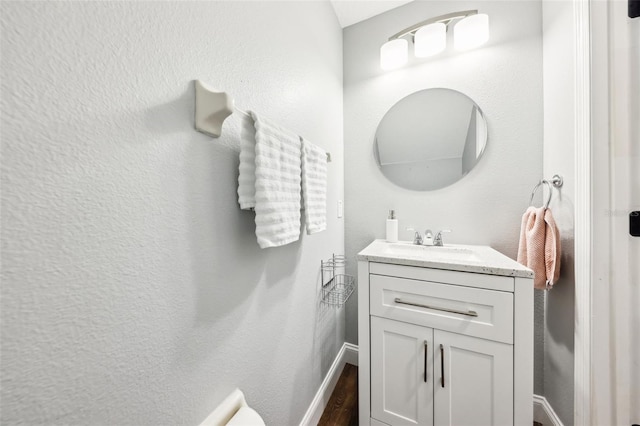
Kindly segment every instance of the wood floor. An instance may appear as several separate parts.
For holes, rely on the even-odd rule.
[[[358,367],[350,364],[346,364],[336,385],[328,403],[317,426],[358,426]],[[541,423],[533,422],[533,426],[543,426]]]
[[[320,420],[317,426],[358,426],[358,368],[350,364],[346,364]]]

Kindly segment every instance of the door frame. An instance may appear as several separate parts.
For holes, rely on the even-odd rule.
[[[613,284],[615,246],[614,231],[619,232],[619,215],[628,213],[615,210],[612,166],[615,156],[612,145],[617,129],[614,113],[618,101],[612,84],[616,75],[615,45],[610,44],[625,18],[615,14],[620,13],[620,4],[615,0],[586,0],[590,3],[588,20],[590,41],[590,61],[582,65],[583,70],[589,68],[589,95],[588,102],[576,104],[577,108],[590,108],[590,136],[584,139],[590,158],[580,158],[576,149],[576,169],[591,173],[589,185],[576,192],[576,198],[590,196],[588,203],[576,204],[576,285],[575,410],[576,424],[626,424],[629,419],[628,405],[621,400],[616,400],[616,394],[626,392],[619,370],[625,362],[625,352],[617,353],[616,333],[626,326],[625,322],[620,323],[620,312],[614,306],[624,294],[625,281]],[[581,207],[591,215],[587,223],[583,217],[579,221],[578,211]],[[579,249],[584,250],[581,260],[588,260],[579,266],[578,258]],[[575,4],[585,0],[573,0]]]
[[[612,62],[611,32],[618,21],[616,16],[611,15],[615,0],[573,0],[574,9],[575,83],[575,189],[575,279],[574,382],[574,421],[578,425],[607,424],[616,421],[620,407],[613,397],[617,391],[616,375],[611,366],[616,363],[615,352],[610,351],[611,341],[613,305],[616,296],[611,293],[613,248],[611,236],[614,229],[613,217],[616,213],[612,201],[611,135],[615,129],[612,120]]]
[[[574,333],[574,424],[591,425],[592,310],[593,297],[592,284],[592,151],[593,138],[592,131],[592,98],[591,50],[592,22],[591,6],[596,0],[573,0],[574,17],[575,87],[574,109],[575,108],[575,215],[574,243],[575,247],[575,310]]]

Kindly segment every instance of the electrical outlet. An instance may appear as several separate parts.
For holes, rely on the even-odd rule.
[[[337,205],[337,217],[342,219],[344,211],[343,206],[343,202],[342,200],[338,200]]]

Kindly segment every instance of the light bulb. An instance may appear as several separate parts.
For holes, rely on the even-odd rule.
[[[443,51],[446,47],[446,25],[443,23],[432,23],[434,24],[427,25],[419,29],[415,34],[414,40],[415,48],[414,53],[416,57],[426,57],[434,55]]]
[[[468,50],[482,45],[488,41],[489,37],[489,22],[488,15],[484,14],[475,14],[467,17],[459,21],[454,28],[454,45],[457,50]]]
[[[408,59],[408,43],[406,39],[394,39],[383,44],[380,49],[380,65],[383,70],[389,70],[398,68],[407,63]]]

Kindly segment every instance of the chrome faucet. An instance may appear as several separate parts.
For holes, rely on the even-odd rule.
[[[426,229],[428,230],[425,230],[424,244],[427,245],[433,245],[433,235],[431,230],[430,229]]]
[[[442,233],[448,233],[452,231],[450,230],[442,230],[438,232],[437,232],[435,236],[434,238],[433,236],[433,246],[443,246]]]
[[[451,229],[445,229],[438,231],[434,237],[431,229],[427,229],[424,233],[424,238],[420,233],[420,232],[415,230],[415,228],[407,228],[407,231],[413,231],[413,244],[419,246],[423,245],[428,246],[442,247],[444,244],[442,241],[442,232],[451,232]]]
[[[434,235],[430,229],[425,230],[424,238],[420,233],[420,232],[411,227],[405,229],[408,231],[414,231],[414,235],[413,244],[418,245],[437,246],[439,247],[443,246],[442,233],[447,233],[452,231],[448,230],[443,230],[439,231]]]

